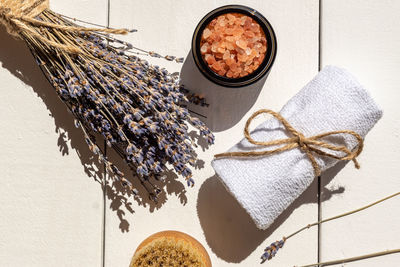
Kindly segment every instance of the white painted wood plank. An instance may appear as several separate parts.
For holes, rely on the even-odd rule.
[[[186,188],[180,184],[181,179],[168,186],[167,201],[162,207],[155,207],[148,204],[139,206],[133,199],[127,199],[135,213],[129,212],[119,200],[121,196],[108,195],[113,199],[107,203],[106,224],[106,267],[127,266],[133,253],[140,242],[154,232],[170,229],[186,232],[194,236],[205,246],[211,257],[214,266],[229,266],[235,264],[242,266],[257,266],[264,248],[272,242],[306,224],[317,219],[316,184],[278,220],[276,224],[266,231],[257,230],[250,219],[218,181],[210,164],[213,154],[224,151],[240,140],[245,122],[251,113],[261,108],[269,108],[277,110],[318,72],[318,2],[313,0],[299,1],[294,0],[272,1],[194,1],[159,1],[155,0],[141,1],[122,0],[111,2],[111,26],[116,27],[133,27],[140,31],[125,38],[136,46],[161,53],[188,57],[184,67],[186,82],[190,89],[209,90],[205,97],[215,102],[209,111],[200,108],[199,112],[207,112],[214,126],[222,125],[216,134],[216,144],[204,152],[200,150],[199,157],[205,161],[204,168],[195,172],[194,178],[197,182],[194,188]],[[190,62],[191,58],[189,53],[192,35],[197,24],[204,15],[216,7],[236,3],[250,6],[261,12],[270,21],[276,32],[278,41],[278,55],[274,66],[260,93],[253,90],[228,89],[218,88],[209,83]],[[292,266],[300,262],[316,261],[317,255],[317,229],[311,229],[299,237],[288,242],[285,247],[269,265],[274,266]],[[164,61],[151,59],[150,61],[167,68],[171,71],[179,71],[182,66]],[[231,106],[224,106],[225,110],[217,103],[225,97],[231,102]]]
[[[399,190],[400,186],[399,164],[400,140],[399,132],[400,128],[400,113],[398,112],[400,95],[399,87],[400,79],[398,72],[400,68],[400,56],[398,52],[400,45],[400,24],[398,17],[400,10],[400,1],[328,0],[323,0],[322,11],[322,61],[323,65],[333,64],[343,66],[353,73],[370,92],[384,111],[383,117],[366,138],[364,150],[360,157],[361,170],[356,170],[349,163],[328,186],[332,189],[342,187],[345,192],[322,204],[322,216],[327,217],[362,206]],[[322,260],[328,260],[365,254],[389,249],[400,248],[400,198],[388,201],[361,213],[336,221],[330,222],[322,226],[322,241],[321,252]],[[399,266],[400,260],[400,255],[398,254],[348,264],[348,266]]]
[[[62,102],[58,99],[55,91],[46,80],[23,42],[12,38],[6,34],[4,28],[0,26],[0,84],[1,88],[0,103],[1,128],[0,133],[0,167],[1,171],[0,180],[0,266],[100,266],[102,259],[102,232],[103,202],[101,186],[85,173],[84,164],[89,164],[93,160],[80,131],[73,126],[73,119]],[[107,16],[107,0],[73,1],[51,0],[51,7],[57,12],[95,22],[105,24]]]

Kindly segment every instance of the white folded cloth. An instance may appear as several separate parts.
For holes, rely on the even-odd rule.
[[[212,165],[228,191],[233,195],[254,221],[258,228],[266,230],[273,222],[312,182],[315,177],[314,170],[308,157],[298,148],[266,156],[241,158],[234,157],[214,159]],[[373,100],[369,94],[350,73],[343,69],[332,66],[327,66],[283,107],[280,113],[296,130],[308,137],[322,133],[338,130],[352,130],[364,137],[368,132],[382,116],[382,111]],[[272,118],[259,125],[251,134],[253,140],[268,141],[291,137],[278,120]],[[256,146],[244,139],[228,151],[271,150],[271,146],[267,148]],[[338,160],[316,155],[315,157],[322,172],[336,164]],[[357,143],[353,137],[342,135],[331,140],[341,139],[340,144],[344,144],[350,149],[354,148]]]

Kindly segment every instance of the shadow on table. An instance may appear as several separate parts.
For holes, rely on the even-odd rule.
[[[305,204],[318,203],[318,179],[315,179],[308,189],[283,212],[268,229],[264,230],[258,229],[246,211],[240,205],[233,196],[229,193],[216,175],[214,175],[205,181],[200,188],[197,205],[197,210],[201,226],[203,230],[208,244],[214,253],[220,258],[228,262],[239,263],[245,259],[289,217],[294,210]],[[328,200],[335,194],[340,194],[344,192],[345,188],[341,186],[333,190],[326,188],[329,183],[345,165],[345,162],[339,162],[337,165],[325,171],[321,179],[321,202]],[[259,250],[260,258],[263,252]],[[298,228],[302,227],[305,225],[299,225]],[[276,239],[282,238],[277,235]],[[265,247],[269,245],[266,242]]]
[[[186,58],[181,71],[180,77],[182,85],[189,90],[194,93],[204,96],[209,106],[205,107],[190,104],[189,109],[204,116],[205,117],[200,117],[207,126],[214,132],[219,132],[230,128],[240,121],[247,112],[255,103],[268,76],[268,74],[264,77],[255,83],[245,87],[235,88],[231,88],[220,86],[210,81],[200,72],[195,63],[191,51],[190,51]]]
[[[134,198],[117,182],[114,183],[112,177],[105,175],[103,166],[88,148],[82,132],[74,126],[74,118],[68,111],[66,105],[59,99],[55,90],[49,83],[40,69],[36,64],[33,57],[23,41],[17,40],[8,35],[4,28],[0,26],[0,60],[1,66],[32,88],[35,93],[42,99],[54,120],[55,127],[54,131],[59,135],[57,143],[58,149],[63,156],[67,156],[71,153],[70,148],[75,151],[79,157],[85,173],[95,181],[99,183],[105,193],[110,210],[115,212],[120,221],[119,229],[123,232],[128,232],[130,224],[126,219],[126,213],[134,213],[132,206],[132,200],[136,201],[138,205],[148,208],[150,212],[160,208],[166,201],[168,195],[177,195],[183,205],[187,203],[185,186],[181,183],[173,173],[166,173],[166,177],[165,182],[157,182],[157,185],[163,190],[157,203],[150,200],[147,194],[142,194]],[[126,178],[132,181],[141,193],[145,190],[133,175],[128,175],[133,172],[124,168],[125,165],[121,159],[113,157],[114,163],[120,168],[125,170]],[[100,136],[97,143],[99,147],[104,149],[104,141]],[[7,88],[7,85],[2,85],[2,90],[13,90],[13,88]],[[21,105],[19,112],[24,112]],[[109,148],[107,152],[113,151]]]

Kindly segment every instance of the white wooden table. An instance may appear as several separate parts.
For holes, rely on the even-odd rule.
[[[12,39],[0,27],[0,114],[1,118],[0,143],[0,266],[128,266],[133,252],[141,241],[154,232],[170,229],[186,232],[198,239],[207,248],[214,266],[258,266],[263,248],[282,236],[318,219],[318,212],[324,218],[361,206],[400,190],[400,114],[399,110],[400,28],[400,1],[344,0],[257,0],[230,1],[182,0],[108,0],[51,0],[52,9],[66,15],[114,27],[133,27],[140,31],[125,38],[137,46],[166,54],[190,57],[190,44],[193,31],[199,20],[209,11],[219,6],[234,3],[248,5],[258,10],[270,21],[276,32],[278,41],[278,54],[273,68],[260,92],[254,91],[247,97],[253,101],[222,111],[218,105],[218,93],[208,95],[213,103],[208,112],[208,122],[216,131],[216,144],[206,151],[199,149],[199,157],[204,160],[204,168],[195,171],[196,187],[188,188],[181,184],[182,178],[167,185],[166,201],[156,205],[123,198],[109,190],[104,193],[101,181],[103,170],[97,168],[80,132],[74,128],[72,118],[38,69],[23,42]],[[210,164],[213,154],[224,151],[242,138],[244,122],[252,112],[265,107],[277,110],[324,66],[330,64],[343,66],[352,72],[369,90],[384,111],[384,116],[366,138],[365,149],[360,158],[361,169],[356,171],[350,163],[334,177],[322,177],[320,189],[316,181],[267,231],[257,230],[250,219],[218,181]],[[290,240],[274,259],[264,266],[291,266],[347,257],[400,247],[400,197],[358,214],[311,229]],[[349,263],[348,266],[400,266],[400,258],[399,254]],[[188,60],[184,65],[186,81],[195,91],[209,85]],[[173,71],[180,71],[182,65],[162,61],[150,60]],[[246,96],[244,90],[229,94],[230,101],[239,103]],[[321,191],[321,201],[316,197]]]

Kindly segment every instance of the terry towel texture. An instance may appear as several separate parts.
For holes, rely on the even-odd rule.
[[[312,182],[314,178],[314,170],[309,159],[299,148],[267,156],[252,158],[227,158],[215,159],[211,164],[226,187],[253,219],[258,228],[266,230],[273,222]],[[293,127],[307,137],[330,131],[341,130],[352,130],[364,137],[368,132],[382,116],[382,112],[365,89],[361,86],[353,76],[345,70],[334,66],[327,66],[283,107],[280,113]],[[287,138],[289,135],[278,120],[271,118],[257,127],[250,135],[256,140],[266,141]],[[272,148],[257,147],[244,139],[228,151],[269,150]],[[345,144],[349,148],[355,148],[356,142],[352,137],[337,135],[329,140],[338,144]],[[337,160],[330,158],[315,156],[322,172],[336,164]]]

